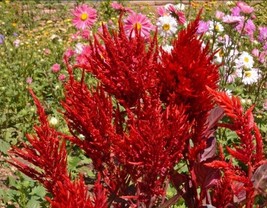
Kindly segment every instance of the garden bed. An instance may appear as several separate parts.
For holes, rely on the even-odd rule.
[[[136,1],[124,2],[124,6],[107,1],[89,2],[88,6],[78,7],[82,3],[45,3],[0,1],[0,9],[5,12],[0,14],[0,52],[1,56],[0,89],[0,207],[56,207],[58,202],[62,208],[71,201],[77,208],[86,200],[94,205],[97,201],[105,207],[133,206],[142,207],[188,207],[212,205],[219,208],[224,203],[250,208],[256,203],[259,207],[266,207],[265,186],[267,114],[267,52],[266,1],[253,1],[248,3],[227,1],[187,2],[174,6],[158,7],[174,1]],[[81,200],[72,197],[71,191],[75,192]],[[89,198],[82,194],[84,189],[89,192]],[[195,20],[199,13],[202,20]],[[93,193],[93,186],[98,192]]]

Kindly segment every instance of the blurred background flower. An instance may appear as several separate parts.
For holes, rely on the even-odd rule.
[[[87,4],[83,4],[75,8],[75,10],[73,10],[73,14],[74,18],[73,19],[73,23],[77,29],[80,29],[85,30],[86,28],[90,28],[95,22],[97,18],[97,11],[91,7],[90,8]]]

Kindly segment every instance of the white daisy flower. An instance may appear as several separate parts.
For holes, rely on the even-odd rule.
[[[214,31],[216,33],[220,33],[224,31],[224,27],[223,26],[220,22],[214,21],[209,21],[209,29],[208,33],[207,31],[208,35],[213,35]]]
[[[241,98],[241,103],[244,105],[251,105],[252,104],[252,100],[248,98]]]
[[[178,24],[177,25],[176,19],[170,16],[163,16],[158,18],[158,21],[156,25],[157,25],[159,31],[159,35],[163,37],[167,37],[172,35],[176,33]]]
[[[260,70],[255,68],[252,68],[248,70],[244,70],[242,73],[242,82],[246,85],[250,85],[257,82],[259,80],[260,76]],[[236,72],[240,74],[241,73],[237,71],[241,71],[240,70],[239,68]]]
[[[214,56],[214,62],[217,64],[221,64],[224,56],[224,52],[223,49],[220,49]]]
[[[162,46],[162,49],[166,52],[170,54],[173,49],[173,46],[171,45],[166,45]]]
[[[55,117],[51,117],[49,121],[49,124],[52,126],[56,126],[58,123],[58,119]]]
[[[185,4],[179,3],[174,6],[175,8],[176,9],[182,11],[186,10],[185,9]]]
[[[216,60],[220,61],[220,59],[224,58],[224,61],[227,62],[232,62],[236,60],[238,56],[239,53],[238,50],[234,49],[235,48],[230,49],[225,45],[223,45],[222,49],[216,54],[215,55]],[[222,62],[218,62],[220,63]],[[225,65],[224,67],[226,67]]]
[[[227,1],[226,4],[228,6],[234,6],[235,4],[235,2],[233,1]]]
[[[225,62],[232,61],[236,59],[238,55],[238,51],[235,49],[231,49],[229,50],[226,45],[223,45],[223,47],[218,47],[218,51],[214,56],[214,62],[218,64],[221,64],[223,60],[223,58]]]
[[[81,54],[83,50],[84,46],[82,43],[77,43],[75,46],[75,51],[77,54]]]
[[[236,67],[239,68],[251,69],[253,67],[254,61],[252,56],[247,52],[243,51],[239,57],[237,57],[239,58],[235,60]]]
[[[227,77],[227,81],[226,79],[227,83],[233,83],[237,77],[236,73],[231,73],[233,74],[229,74]]]
[[[230,97],[232,97],[232,90],[228,89],[225,89],[224,92]]]

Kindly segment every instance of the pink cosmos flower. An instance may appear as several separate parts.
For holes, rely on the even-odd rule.
[[[96,20],[97,16],[97,14],[96,10],[92,8],[85,4],[83,4],[79,6],[75,8],[75,9],[72,13],[74,17],[73,19],[73,23],[77,29],[81,29],[83,30],[87,28],[85,27],[89,27],[89,28],[93,25]]]
[[[132,13],[132,14],[128,16],[129,17],[125,20],[125,24],[124,28],[127,34],[130,35],[135,36],[136,29],[139,32],[142,37],[149,37],[150,33],[154,28],[149,19],[144,15],[140,13]]]
[[[169,14],[169,12],[164,8],[166,7],[160,6],[158,7],[157,8],[157,14],[160,16],[164,16]]]
[[[60,71],[60,64],[56,63],[51,67],[52,72],[56,73]]]
[[[267,41],[267,27],[259,27],[259,34],[258,39],[261,43],[265,43],[263,42]]]
[[[16,39],[13,43],[15,47],[19,47],[20,43],[20,40],[18,39]]]
[[[33,80],[32,81],[32,77],[27,77],[26,82],[27,84],[31,84]]]
[[[184,12],[181,11],[177,9],[172,5],[171,4],[168,8],[168,9],[171,13],[177,20],[179,24],[184,24],[186,22],[186,18]]]
[[[253,9],[255,8],[251,7],[244,2],[240,2],[242,1],[238,2],[237,1],[237,5],[240,9],[242,13],[246,14],[250,14],[255,10]]]
[[[267,110],[267,99],[266,99],[263,104],[264,111],[265,110]]]
[[[243,16],[239,16],[225,15],[226,16],[222,17],[222,22],[226,23],[231,24],[237,23],[244,20],[244,17]]]
[[[240,16],[241,9],[240,8],[236,6],[237,7],[233,7],[231,10],[231,15],[234,16]]]
[[[75,53],[72,49],[67,49],[64,54],[64,58],[68,59],[72,57]]]
[[[198,30],[197,28],[197,33],[200,34],[207,32],[209,29],[209,22],[206,22],[201,20],[200,22],[199,20]]]
[[[237,77],[238,76],[234,73],[233,73],[227,76],[227,83],[233,83]]]
[[[58,77],[58,78],[60,81],[64,81],[66,78],[67,77],[63,74],[60,74]]]
[[[122,4],[118,3],[115,1],[111,3],[111,7],[116,10],[120,12],[120,11],[124,12],[128,12],[132,13],[133,11],[132,10],[128,8],[123,6]]]
[[[256,27],[252,20],[250,19],[249,19],[245,22],[244,20],[240,21],[238,25],[237,24],[236,29],[240,34],[241,32],[249,36],[252,41],[253,39],[254,33],[256,29]]]
[[[256,48],[254,48],[251,53],[252,53],[253,56],[258,57],[259,57],[260,51]]]
[[[86,45],[87,46],[84,46],[81,53],[77,55],[76,60],[77,64],[80,65],[88,65],[88,58],[92,52],[92,51],[91,47]]]
[[[252,55],[256,57],[260,63],[265,63],[265,59],[267,55],[267,51],[262,51],[261,53],[258,49],[254,48],[252,51]]]
[[[50,55],[51,54],[51,50],[47,48],[45,49],[44,50],[44,54],[46,55]]]
[[[116,1],[111,3],[111,7],[116,10],[122,10],[120,9],[124,8],[122,4],[118,3]]]
[[[266,61],[267,55],[267,51],[262,51],[259,56],[258,58],[259,62],[263,64],[266,63],[267,59]],[[267,44],[266,45],[267,47]]]
[[[222,19],[225,15],[225,13],[220,11],[216,11],[216,14],[215,15],[217,19]]]

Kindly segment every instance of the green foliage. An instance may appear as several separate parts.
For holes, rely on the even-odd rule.
[[[32,87],[38,95],[44,99],[47,112],[52,117],[56,117],[59,121],[57,128],[61,128],[64,132],[64,127],[61,123],[62,118],[59,112],[59,100],[63,94],[62,87],[62,82],[58,80],[59,73],[64,73],[64,68],[62,62],[62,56],[64,52],[70,44],[70,38],[69,34],[74,32],[66,5],[62,4],[57,4],[53,1],[42,4],[38,4],[33,1],[22,1],[10,2],[0,2],[0,7],[2,11],[0,15],[0,32],[5,38],[3,44],[0,44],[0,127],[0,158],[6,156],[11,145],[15,145],[20,141],[24,140],[26,132],[31,132],[36,120],[35,107],[28,92],[28,87]],[[21,208],[44,207],[43,195],[44,191],[41,186],[16,172],[12,171],[13,175],[9,177],[5,184],[0,185],[0,198],[5,207],[15,207],[11,204],[18,204]],[[57,73],[51,72],[51,65],[58,63],[62,66],[61,72]],[[32,83],[27,83],[27,79],[32,79]],[[3,165],[0,170],[9,168]]]
[[[28,177],[22,174],[18,173],[16,177],[12,176],[9,176],[6,182],[6,184],[10,188],[6,190],[0,188],[0,199],[2,199],[2,203],[7,204],[12,201],[14,205],[8,205],[8,207],[15,207],[15,205],[17,205],[22,208],[36,208],[47,207],[47,202],[43,201],[43,197],[47,194],[45,189],[40,185]]]

